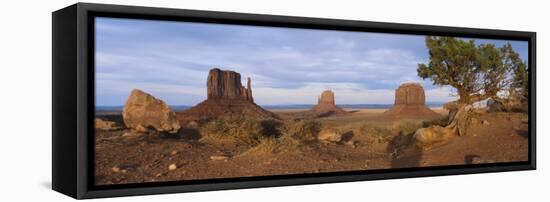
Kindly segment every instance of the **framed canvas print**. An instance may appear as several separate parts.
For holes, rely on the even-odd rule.
[[[525,170],[535,170],[535,106],[536,34],[531,32],[433,26],[188,10],[79,3],[53,13],[53,189],[75,198],[90,198],[321,183]]]

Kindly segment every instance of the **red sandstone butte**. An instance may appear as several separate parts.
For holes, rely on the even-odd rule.
[[[395,91],[395,99],[394,106],[383,114],[389,117],[395,117],[418,118],[435,118],[441,115],[428,108],[425,104],[425,92],[423,88],[420,84],[416,83],[404,83],[399,86]]]
[[[318,104],[313,107],[312,110],[315,114],[315,115],[319,117],[328,116],[335,114],[342,114],[347,113],[346,111],[342,109],[335,105],[335,97],[334,93],[330,90],[325,90],[318,98]]]
[[[251,79],[247,77],[247,85],[245,88],[241,83],[241,75],[235,71],[221,70],[217,68],[213,68],[209,72],[207,79],[207,99],[195,106],[182,112],[178,113],[178,119],[185,121],[188,120],[214,119],[223,116],[244,116],[250,118],[262,118],[260,119],[273,118],[278,119],[277,115],[262,108],[254,103],[251,86]]]

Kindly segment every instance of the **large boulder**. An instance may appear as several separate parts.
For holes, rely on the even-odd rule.
[[[338,130],[334,128],[323,128],[319,133],[317,139],[321,141],[330,142],[340,142],[342,139],[342,133]]]
[[[457,131],[454,129],[452,129],[435,125],[425,128],[421,128],[416,130],[415,134],[413,135],[413,139],[416,145],[420,148],[425,150],[430,148],[434,145],[438,143],[441,143],[446,141],[457,135]]]
[[[177,133],[181,127],[179,122],[176,118],[176,114],[171,110],[165,102],[137,89],[133,89],[124,106],[122,115],[123,115],[124,124],[129,128],[134,130],[143,132],[150,129],[153,129],[159,132],[173,133]]]
[[[395,97],[394,106],[383,114],[390,117],[425,118],[436,118],[440,116],[440,115],[428,108],[425,104],[425,93],[423,88],[420,84],[416,83],[404,83],[399,86],[395,91]]]

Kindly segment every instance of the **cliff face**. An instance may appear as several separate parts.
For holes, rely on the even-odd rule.
[[[226,71],[215,68],[210,70],[208,75],[207,82],[207,99],[244,99],[249,101],[253,101],[251,87],[251,80],[249,77],[248,80],[247,87],[242,86],[241,81],[241,76],[239,73],[232,71]]]
[[[441,116],[425,106],[425,92],[423,88],[420,84],[416,83],[404,83],[399,86],[395,91],[395,97],[394,106],[383,114],[387,116],[394,117],[416,117],[435,118]]]
[[[262,108],[255,103],[252,95],[251,82],[250,78],[247,79],[247,85],[245,88],[241,83],[241,75],[236,72],[215,68],[210,70],[207,79],[207,99],[195,106],[178,114],[178,119],[182,121],[209,119],[217,118],[223,116],[245,116],[251,118],[260,118],[264,119],[269,118],[273,118],[278,119],[277,115]]]
[[[318,104],[324,104],[331,105],[335,105],[334,93],[330,90],[326,90],[319,96],[318,100]]]
[[[397,105],[425,105],[425,93],[423,88],[420,84],[416,83],[406,83],[401,85],[396,89],[395,94],[395,100],[394,104]]]

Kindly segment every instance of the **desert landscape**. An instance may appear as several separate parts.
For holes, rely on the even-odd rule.
[[[454,112],[449,106],[432,108],[426,107],[424,89],[418,83],[404,83],[396,88],[394,105],[388,109],[362,109],[340,108],[335,101],[336,93],[330,90],[320,92],[318,103],[310,109],[287,109],[265,110],[254,102],[250,77],[246,87],[242,86],[239,73],[215,68],[209,71],[207,82],[207,99],[192,108],[174,112],[164,102],[145,92],[135,89],[130,93],[122,111],[108,111],[96,112],[95,155],[95,181],[98,185],[240,177],[401,168],[526,161],[528,157],[528,113],[501,110],[502,105],[496,104],[476,108],[468,107],[468,115],[465,119],[459,115],[462,111]],[[448,125],[457,124],[448,113],[455,113],[455,119],[460,119],[459,125],[450,130]]]
[[[95,98],[94,169],[96,185],[109,185],[247,177],[433,167],[438,166],[524,162],[529,160],[529,87],[529,68],[526,61],[529,55],[529,45],[527,41],[386,33],[202,23],[97,18],[95,40]]]

